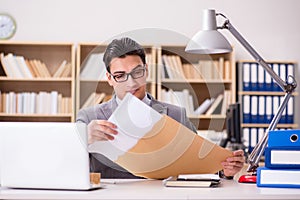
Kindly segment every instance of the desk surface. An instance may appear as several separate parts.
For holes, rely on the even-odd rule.
[[[255,185],[257,184],[241,184],[233,180],[222,180],[221,186],[216,188],[178,188],[164,187],[161,180],[136,180],[102,179],[101,181],[103,188],[91,191],[69,191],[47,190],[31,190],[19,189],[1,188],[0,193],[0,199],[165,199],[163,200],[170,199],[300,199],[300,189],[272,188],[260,188]]]

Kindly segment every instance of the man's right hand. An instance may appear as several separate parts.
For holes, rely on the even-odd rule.
[[[101,141],[112,140],[114,139],[114,135],[118,134],[117,129],[116,131],[117,126],[114,124],[106,120],[92,120],[88,125],[88,144],[91,144],[97,141]]]

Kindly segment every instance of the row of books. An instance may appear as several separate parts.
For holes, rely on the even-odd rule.
[[[242,127],[243,143],[245,147],[246,147],[248,152],[250,153],[259,141],[263,136],[264,135],[267,128],[254,128],[244,127],[243,129]],[[288,130],[285,128],[279,128],[275,130]]]
[[[270,131],[268,137],[268,144],[265,150],[265,166],[257,168],[257,187],[270,187],[293,188],[300,188],[300,139],[299,141],[300,134],[300,130],[278,130],[274,131]]]
[[[195,115],[208,115],[217,114],[226,115],[226,111],[228,107],[231,103],[231,91],[227,90],[224,91],[224,92],[217,95],[217,97],[208,98],[203,101],[200,105],[194,112]]]
[[[7,77],[12,78],[38,78],[36,77],[47,78],[53,77],[55,78],[66,77],[70,77],[71,75],[72,68],[70,63],[65,60],[64,59],[53,74],[51,74],[48,68],[45,63],[40,60],[34,59],[26,59],[22,56],[9,53],[6,56],[4,53],[0,53],[0,58],[1,64],[5,73]]]
[[[192,115],[194,112],[194,104],[193,97],[189,92],[189,90],[185,89],[184,89],[181,91],[175,91],[171,89],[167,90],[166,89],[162,89],[161,94],[161,101],[178,106],[183,107],[186,109],[187,115]]]
[[[243,123],[270,123],[277,111],[281,103],[284,99],[284,96],[276,96],[262,95],[258,96],[254,95],[243,95],[242,99],[243,109]],[[289,101],[288,104],[284,110],[281,117],[279,121],[279,123],[285,123],[290,124],[294,123],[294,96],[292,96]]]
[[[91,53],[85,60],[82,64],[81,68],[80,77],[81,80],[102,80],[100,81],[106,80],[106,69],[105,65],[103,61],[103,57],[104,53]],[[146,61],[148,64],[149,77],[151,74],[152,68],[151,63],[153,62],[152,59],[153,59],[151,54],[146,54]]]
[[[202,102],[200,106],[198,106],[195,110],[194,104],[193,97],[189,92],[189,90],[185,89],[181,91],[175,91],[171,89],[167,90],[166,89],[162,89],[161,96],[161,100],[164,102],[180,106],[186,108],[187,114],[188,115],[204,115],[221,114],[225,115],[226,114],[226,110],[231,102],[231,92],[227,90],[226,90],[222,93],[220,93],[217,97],[213,98],[208,98]]]
[[[227,137],[227,135],[226,130],[221,131],[209,130],[197,130],[197,134],[206,139],[216,144],[220,145],[222,140]]]
[[[102,103],[103,102],[105,102],[112,98],[110,97],[113,95],[106,95],[108,94],[101,92],[102,93],[94,92],[92,93],[91,93],[89,97],[86,100],[81,107],[82,108],[88,107],[91,106]]]
[[[239,64],[242,71],[243,89],[243,91],[283,91],[280,87],[263,67],[255,62],[243,62]],[[269,65],[277,75],[279,75],[282,80],[287,81],[285,80],[290,80],[288,76],[290,75],[294,77],[295,73],[295,64],[293,63],[268,63]]]
[[[253,149],[261,138],[262,138],[265,132],[266,128],[249,128],[247,127],[242,129],[243,135],[243,143],[244,145],[247,149],[249,153],[252,152]]]
[[[200,60],[198,63],[194,64],[182,63],[181,58],[177,55],[169,55],[163,54],[162,59],[163,67],[161,68],[162,72],[162,79],[187,79],[210,80],[226,80],[230,79],[230,65],[228,60],[225,61],[223,57],[220,57],[219,60]]]
[[[106,78],[105,74],[106,70],[106,69],[105,65],[103,61],[103,57],[104,53],[91,53],[85,60],[82,64],[81,68],[80,77],[81,79],[90,80],[105,80]]]
[[[51,114],[51,115],[64,113],[64,114],[72,112],[72,101],[70,97],[64,97],[56,91],[46,92],[42,91],[38,93],[32,92],[24,92],[18,93],[12,92],[5,93],[0,91],[0,112],[10,114]]]

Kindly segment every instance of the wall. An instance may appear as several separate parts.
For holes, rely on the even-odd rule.
[[[199,30],[201,26],[201,20],[202,10],[206,8],[212,8],[226,15],[234,25],[262,56],[267,60],[294,60],[300,63],[300,28],[298,20],[300,17],[298,10],[300,7],[300,1],[296,0],[250,0],[246,1],[236,0],[129,0],[47,0],[0,0],[0,12],[7,12],[14,16],[18,24],[18,28],[16,34],[11,40],[44,41],[91,42],[105,42],[110,41],[112,37],[116,37],[121,34],[126,34],[135,37],[140,43],[147,44],[186,44],[189,38]],[[235,47],[236,53],[236,60],[243,59],[251,59],[250,55],[237,42],[228,32],[223,32]],[[299,98],[296,101],[299,106]]]

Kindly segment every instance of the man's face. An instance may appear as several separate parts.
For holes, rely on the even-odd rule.
[[[113,58],[110,64],[110,70],[111,74],[107,73],[106,73],[108,80],[109,85],[111,85],[114,89],[115,93],[119,99],[123,99],[127,92],[129,92],[138,98],[142,100],[145,96],[146,90],[146,80],[148,75],[147,64],[145,67],[140,57],[135,55],[129,55],[123,58]],[[130,74],[128,77],[127,81],[122,82],[118,82],[112,77],[114,76],[119,77],[123,75],[125,74],[123,73],[129,73],[135,70],[138,70],[143,68],[144,66],[146,69],[144,76],[134,79]]]

